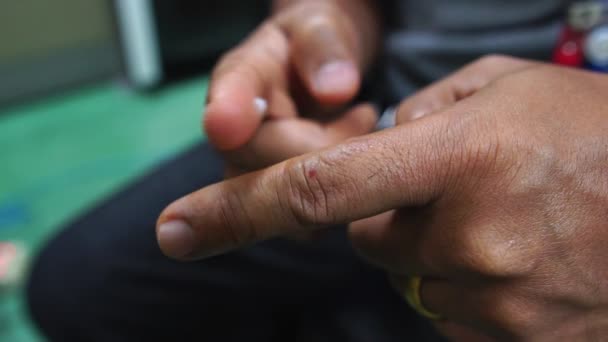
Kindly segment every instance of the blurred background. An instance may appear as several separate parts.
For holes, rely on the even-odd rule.
[[[40,337],[28,319],[23,293],[27,264],[22,255],[34,256],[39,248],[64,224],[165,160],[203,139],[200,124],[207,83],[206,74],[223,51],[236,43],[268,13],[268,1],[155,0],[52,0],[0,0],[0,341],[41,341]]]

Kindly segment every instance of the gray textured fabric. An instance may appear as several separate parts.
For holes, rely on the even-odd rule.
[[[395,0],[391,5],[390,18],[393,23],[385,42],[385,59],[383,63],[387,101],[395,103],[415,90],[486,54],[497,53],[542,60],[548,59],[557,40],[564,13],[571,1],[561,0],[417,0],[403,1]]]

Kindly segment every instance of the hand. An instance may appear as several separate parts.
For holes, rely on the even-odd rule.
[[[210,141],[227,159],[231,174],[258,169],[292,157],[332,145],[349,137],[365,134],[373,130],[376,119],[375,111],[368,105],[362,105],[347,109],[345,107],[358,92],[361,81],[361,74],[372,58],[373,46],[369,46],[372,39],[360,32],[354,20],[359,17],[374,21],[369,9],[357,4],[363,1],[354,1],[348,7],[335,1],[303,1],[279,10],[243,43],[225,55],[214,70],[211,81],[204,126]]]
[[[287,161],[270,168],[204,188],[171,204],[160,216],[157,231],[160,247],[167,255],[184,260],[209,256],[281,235],[372,218],[352,225],[349,233],[354,244],[367,259],[391,273],[398,283],[403,276],[424,276],[421,295],[424,306],[446,318],[437,325],[444,334],[467,341],[470,336],[503,339],[544,340],[600,340],[608,334],[608,144],[608,80],[606,76],[569,69],[492,57],[468,69],[503,70],[486,79],[482,73],[464,73],[468,78],[481,77],[477,85],[455,75],[403,103],[397,116],[409,119],[413,108],[426,108],[427,103],[439,104],[430,114],[388,130],[353,139],[339,145]]]

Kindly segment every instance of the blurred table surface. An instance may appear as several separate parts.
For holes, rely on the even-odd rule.
[[[64,223],[94,205],[147,171],[163,160],[175,155],[203,138],[200,124],[207,82],[206,77],[173,85],[149,94],[137,94],[115,83],[92,86],[0,111],[0,240],[21,241],[33,254]],[[40,340],[26,318],[21,288],[6,294],[0,294],[0,341],[36,341]]]

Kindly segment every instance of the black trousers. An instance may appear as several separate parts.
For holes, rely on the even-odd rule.
[[[196,189],[221,180],[222,162],[207,144],[201,144],[151,173],[68,226],[46,246],[36,260],[28,285],[28,299],[31,315],[44,334],[52,341],[325,341],[427,341],[439,339],[429,324],[415,315],[390,287],[384,274],[366,265],[355,255],[348,242],[343,228],[335,227],[319,240],[312,242],[297,242],[277,239],[244,250],[198,262],[179,263],[162,256],[155,239],[155,220],[162,209],[173,200]]]

